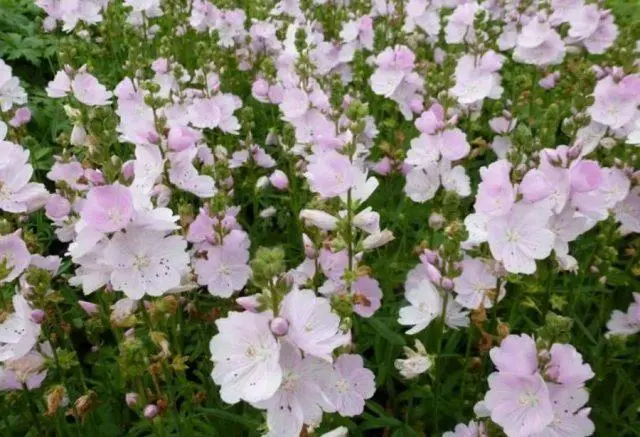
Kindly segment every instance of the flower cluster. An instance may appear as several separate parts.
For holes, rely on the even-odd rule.
[[[5,53],[0,68],[0,393],[12,412],[0,427],[5,434],[46,434],[50,425],[61,435],[135,432],[161,435],[244,434],[227,426],[241,426],[268,437],[424,434],[451,437],[517,437],[588,436],[632,415],[620,406],[638,397],[635,388],[616,383],[612,403],[609,389],[638,351],[624,339],[640,332],[640,293],[629,293],[640,273],[640,71],[638,31],[632,15],[589,0],[374,0],[370,2],[309,0],[231,2],[223,0],[37,0],[27,14],[41,13],[27,37],[11,33],[7,40],[28,48]],[[55,42],[55,57],[43,53],[38,78],[28,77],[40,35]],[[475,420],[455,425],[475,405]]]

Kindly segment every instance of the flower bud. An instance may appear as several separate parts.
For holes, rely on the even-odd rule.
[[[158,407],[154,404],[149,404],[147,405],[146,405],[143,411],[144,417],[148,419],[152,419],[157,416],[158,412],[159,412]]]
[[[256,191],[258,191],[263,189],[269,184],[269,180],[266,176],[262,176],[256,181],[256,185],[255,187]]]
[[[98,312],[98,306],[95,304],[87,301],[81,300],[79,300],[78,303],[83,310],[89,315],[92,315]]]
[[[453,280],[447,277],[443,277],[441,280],[441,285],[443,289],[448,290],[450,291],[454,289],[454,284]]]
[[[130,392],[125,395],[125,401],[128,407],[133,408],[138,404],[139,400],[139,396],[138,394],[134,392]]]
[[[434,212],[429,217],[428,221],[429,227],[433,229],[434,230],[438,230],[442,228],[446,221],[444,217],[441,214]]]
[[[17,109],[15,113],[13,118],[8,123],[13,127],[19,127],[27,123],[31,120],[32,115],[30,110],[26,107],[22,107]]]
[[[86,145],[87,141],[87,134],[83,124],[75,123],[70,136],[70,144],[74,146],[82,146]]]
[[[39,324],[44,320],[45,316],[45,314],[43,310],[40,309],[36,309],[31,312],[31,316],[30,316],[32,321]]]
[[[300,218],[304,221],[311,225],[315,226],[323,230],[329,231],[335,229],[338,223],[338,219],[330,214],[319,210],[303,209],[300,213]]]
[[[393,233],[389,230],[386,229],[378,233],[372,234],[367,237],[363,241],[363,250],[371,250],[385,245],[395,239]]]
[[[270,321],[270,327],[273,334],[279,336],[285,336],[288,332],[289,325],[286,319],[277,317]]]
[[[258,308],[259,308],[260,304],[256,295],[250,296],[243,296],[236,299],[236,303],[241,306],[245,310],[251,312],[257,312]]]
[[[272,186],[277,189],[283,191],[288,188],[289,182],[287,175],[282,171],[277,169],[269,176],[269,180]]]

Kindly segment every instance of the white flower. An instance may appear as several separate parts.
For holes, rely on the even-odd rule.
[[[377,233],[371,234],[365,238],[362,242],[363,248],[365,250],[372,250],[379,247],[383,246],[395,239],[393,233],[389,230],[386,229]]]
[[[335,229],[338,222],[337,218],[321,210],[303,209],[300,213],[300,218],[306,222],[323,230],[329,231]]]
[[[27,101],[27,95],[24,89],[20,85],[19,78],[12,76],[12,68],[1,59],[0,60],[0,109],[3,113],[11,110],[14,105],[24,105]]]
[[[419,340],[415,340],[415,351],[408,347],[403,348],[407,359],[396,359],[394,364],[404,378],[410,379],[414,378],[427,371],[433,364],[433,359],[429,357],[423,344]]]
[[[0,326],[0,361],[4,361],[23,357],[33,348],[36,343],[40,333],[41,327],[31,319],[32,309],[24,297],[19,294],[15,294],[12,299],[14,311]]]
[[[405,292],[405,298],[411,305],[400,308],[400,316],[397,322],[403,325],[414,326],[406,332],[408,334],[415,334],[425,329],[434,319],[442,314],[444,302],[442,297],[435,287],[428,279],[422,278],[416,281],[408,277]],[[450,297],[447,304],[445,316],[445,322],[449,327],[467,326],[469,322],[467,315],[458,304],[454,302],[452,297]]]
[[[175,235],[166,237],[164,232],[134,227],[129,227],[126,233],[120,231],[114,235],[105,248],[103,253],[105,264],[112,269],[110,276],[111,283],[114,289],[123,291],[129,298],[140,299],[146,294],[153,296],[159,296],[168,290],[180,285],[182,275],[186,272],[189,258],[186,252],[187,242],[180,236]]]
[[[283,371],[279,363],[280,355],[280,345],[270,331],[269,323],[273,316],[271,312],[260,313],[244,312],[230,312],[227,317],[216,321],[219,333],[213,337],[210,343],[211,360],[215,364],[211,375],[215,383],[221,386],[220,395],[223,401],[230,404],[236,404],[240,399],[250,402],[257,402],[266,400],[272,397],[280,386],[283,379]]]

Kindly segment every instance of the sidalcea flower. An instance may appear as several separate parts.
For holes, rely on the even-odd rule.
[[[629,75],[618,81],[610,75],[598,81],[593,93],[594,99],[594,104],[587,111],[593,121],[600,123],[614,129],[620,128],[631,122],[636,114],[638,105],[640,104],[640,76],[636,75]]]
[[[428,370],[433,365],[433,361],[432,357],[428,356],[425,347],[419,340],[415,340],[415,351],[408,347],[403,347],[406,357],[405,359],[396,359],[394,363],[395,367],[404,378],[410,379],[415,378]]]
[[[299,437],[301,431],[304,424],[310,425],[321,421],[323,411],[331,412],[336,410],[321,389],[320,381],[331,378],[333,371],[331,364],[311,356],[302,357],[299,349],[285,341],[281,344],[280,359],[280,365],[283,371],[282,383],[274,395],[267,400],[255,403],[254,407],[267,409],[267,424],[269,432],[265,436],[274,437]]]
[[[0,265],[2,265],[6,274],[4,277],[0,277],[0,284],[8,283],[16,279],[30,264],[31,256],[25,243],[20,236],[21,231],[19,230],[10,234],[0,236]]]
[[[333,150],[329,150],[319,155],[312,155],[305,176],[309,181],[313,192],[317,193],[324,198],[329,198],[339,196],[347,192],[355,184],[356,170],[348,157]]]
[[[212,295],[222,297],[230,297],[233,293],[242,289],[246,284],[251,274],[251,270],[248,264],[249,256],[249,243],[247,235],[243,231],[235,230],[225,237],[223,245],[206,245],[202,248],[207,257],[197,258],[194,263],[194,268],[199,284],[207,286],[208,290]]]
[[[126,232],[119,232],[113,236],[106,246],[103,253],[105,263],[111,270],[109,278],[114,289],[122,291],[129,297],[133,299],[140,299],[146,294],[152,296],[159,296],[180,284],[182,276],[186,273],[189,259],[186,249],[187,244],[183,237],[177,235],[165,236],[166,232],[143,228],[129,227]]]
[[[453,279],[456,296],[456,301],[464,307],[469,309],[490,308],[504,297],[505,291],[504,282],[498,291],[498,278],[487,263],[479,259],[466,259],[461,262],[462,274]]]
[[[608,331],[607,336],[616,335],[620,335],[624,336],[633,335],[640,332],[640,293],[633,293],[634,301],[629,307],[626,313],[619,310],[614,310],[607,324]]]
[[[468,105],[483,101],[486,97],[494,99],[500,98],[503,90],[500,84],[501,79],[498,72],[502,66],[505,58],[491,50],[479,57],[471,55],[465,55],[460,58],[456,67],[455,74],[456,81],[455,85],[451,90],[452,95],[456,97],[461,104]]]
[[[466,425],[464,424],[457,424],[454,430],[455,431],[445,432],[442,437],[487,437],[487,433],[484,424],[473,421]]]
[[[361,414],[364,410],[365,400],[371,398],[375,392],[375,379],[374,375],[370,370],[363,367],[363,360],[360,355],[348,354],[342,354],[336,360],[333,366],[334,372],[331,379],[325,382],[324,390],[329,400],[340,414],[344,416],[351,417]]]
[[[269,329],[269,323],[272,317],[270,312],[261,313],[243,312],[230,312],[227,317],[216,321],[218,332],[212,339],[209,346],[214,367],[211,375],[215,383],[220,385],[220,395],[223,401],[230,404],[234,404],[241,400],[252,402],[266,401],[274,395],[282,383],[283,377],[283,370],[280,364],[280,345]]]
[[[551,213],[548,209],[524,204],[516,204],[507,216],[492,219],[487,225],[489,246],[493,257],[497,260],[502,262],[507,272],[530,274],[534,273],[536,269],[535,260],[543,259],[550,255],[556,237],[547,227]]]
[[[523,27],[521,33],[518,35],[516,48],[513,53],[513,59],[518,62],[540,66],[559,64],[563,61],[565,54],[565,46],[559,33],[551,26],[549,22],[541,18],[535,18]]]
[[[551,359],[546,368],[546,376],[553,381],[566,386],[581,387],[584,383],[595,375],[588,363],[583,363],[582,356],[572,345],[555,343],[552,346],[550,351]]]
[[[504,428],[505,433],[512,437],[526,437],[544,430],[553,421],[553,412],[548,389],[546,384],[542,377],[537,373],[530,375],[524,375],[500,372],[491,374],[488,379],[490,388],[485,397],[485,404],[490,411],[492,421]]]
[[[352,285],[352,290],[354,297],[354,312],[359,315],[366,318],[371,317],[381,306],[382,293],[378,281],[368,276],[360,276]]]
[[[71,82],[71,90],[78,101],[89,106],[105,106],[110,104],[112,93],[107,90],[104,85],[100,84],[96,78],[90,74],[85,72],[77,73]]]
[[[39,388],[46,377],[47,373],[45,358],[41,353],[33,349],[29,353],[19,358],[4,361],[4,367],[0,366],[0,391],[11,390],[22,390],[26,387],[27,390],[33,390]],[[41,345],[41,349],[51,354],[51,346],[47,343]]]
[[[0,59],[0,111],[6,112],[10,110],[16,105],[24,105],[27,101],[27,94],[21,85],[19,79],[13,75],[11,67],[4,62],[4,60]]]
[[[17,359],[26,355],[35,345],[38,339],[41,329],[40,325],[32,320],[31,316],[33,309],[22,295],[16,293],[12,299],[14,311],[0,325],[0,362],[12,359]]]
[[[123,229],[128,224],[132,217],[133,213],[133,199],[130,189],[119,184],[109,185],[94,187],[90,190],[80,212],[81,218],[85,220],[89,227],[100,232],[114,232]]]
[[[503,216],[509,213],[516,199],[516,191],[511,183],[510,178],[511,165],[505,160],[500,160],[480,169],[480,173],[482,180],[479,185],[474,207],[476,212],[493,217]]]
[[[48,193],[42,184],[29,182],[33,174],[33,168],[28,162],[29,156],[29,152],[24,150],[20,146],[5,142],[0,141],[0,143],[6,155],[0,158],[0,209],[10,213],[21,213],[33,211],[44,205],[48,197]]]
[[[407,332],[407,334],[415,334],[423,330],[437,317],[442,315],[444,302],[442,297],[433,284],[426,278],[418,281],[418,282],[408,279],[405,285],[405,297],[411,305],[400,308],[398,324],[412,326]],[[469,322],[467,317],[467,313],[463,312],[461,307],[451,299],[449,299],[445,311],[445,318],[444,322],[451,327],[467,326]]]
[[[531,434],[530,437],[585,437],[590,436],[594,433],[595,429],[593,422],[588,417],[591,408],[584,408],[589,398],[588,392],[584,388],[566,387],[561,385],[549,384],[550,399],[552,403],[553,418],[551,423],[543,430],[538,433]]]
[[[306,354],[314,356],[330,362],[332,358],[332,352],[338,347],[348,344],[351,338],[350,333],[343,333],[340,328],[340,317],[332,311],[330,303],[326,298],[316,296],[312,290],[293,290],[286,295],[281,304],[280,315],[289,322],[289,330],[286,338],[292,343],[301,349]]]
[[[529,376],[537,372],[538,368],[537,351],[535,341],[529,335],[524,334],[520,335],[510,335],[503,340],[499,347],[495,347],[490,350],[490,357],[497,369],[501,372],[516,375]]]

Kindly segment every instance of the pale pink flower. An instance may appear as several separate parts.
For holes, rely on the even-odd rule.
[[[613,210],[617,221],[620,222],[620,232],[624,235],[633,232],[640,233],[640,187],[635,187],[630,190],[626,198],[617,204]]]
[[[582,356],[572,345],[556,343],[552,345],[550,352],[551,360],[548,364],[545,370],[545,375],[552,380],[560,384],[579,387],[584,385],[584,383],[595,375],[588,364],[583,362]]]
[[[103,233],[114,232],[126,227],[133,215],[133,199],[130,189],[119,184],[109,185],[94,187],[89,191],[80,213],[81,217],[91,228]]]
[[[31,317],[33,309],[24,297],[20,294],[14,294],[12,299],[14,311],[0,325],[0,362],[12,359],[17,359],[26,355],[35,345],[40,334],[41,328],[39,324],[34,322]]]
[[[47,373],[45,358],[42,354],[35,350],[32,350],[22,357],[8,360],[4,362],[4,367],[0,366],[0,391],[13,390],[22,390],[26,387],[27,390],[33,390],[39,388],[46,377]],[[47,343],[41,346],[43,350],[48,350],[49,354],[52,352],[50,347]]]
[[[306,92],[298,88],[286,88],[283,94],[282,101],[279,106],[284,116],[284,120],[292,120],[297,119],[305,115],[310,106],[309,98]]]
[[[501,342],[499,347],[495,347],[490,350],[490,357],[499,372],[523,376],[529,376],[537,372],[538,368],[538,364],[537,357],[538,353],[534,339],[525,334],[519,335],[510,335]]]
[[[477,2],[468,2],[457,6],[449,17],[445,30],[445,41],[449,44],[457,44],[465,42],[475,43],[475,31],[474,27],[475,15],[480,8]]]
[[[589,396],[588,392],[583,388],[567,387],[562,385],[548,384],[549,393],[553,411],[553,420],[545,429],[538,433],[531,434],[530,437],[586,437],[591,435],[596,431],[593,423],[588,417],[591,408],[583,408],[588,400]]]
[[[363,367],[363,360],[360,355],[350,354],[343,354],[338,357],[333,365],[334,369],[333,377],[328,381],[325,382],[324,388],[330,402],[334,405],[337,412],[343,416],[351,417],[361,414],[364,409],[365,401],[373,396],[375,392],[375,378],[373,372]]]
[[[600,54],[605,53],[607,49],[611,47],[618,35],[618,29],[614,22],[614,18],[610,11],[601,11],[596,4],[588,4],[579,8],[567,17],[570,24],[568,35],[568,42],[572,44],[578,43],[584,46],[590,54]]]
[[[281,343],[280,358],[280,365],[283,371],[283,377],[281,385],[273,396],[267,400],[255,403],[254,406],[267,410],[267,420],[268,432],[265,436],[274,437],[299,437],[303,424],[311,425],[321,421],[323,411],[331,412],[335,409],[321,389],[320,380],[331,378],[333,371],[330,363],[310,356],[302,357],[300,351],[285,340]]]
[[[233,405],[242,399],[248,402],[255,402],[264,401],[272,397],[281,385],[283,378],[283,370],[280,364],[280,345],[269,329],[269,323],[273,316],[270,312],[261,313],[245,312],[229,312],[228,317],[216,320],[218,332],[211,340],[209,347],[214,367],[211,375],[214,382],[220,386],[220,395],[223,401]]]
[[[47,88],[46,87],[47,96],[51,98],[61,98],[66,96],[71,90],[71,79],[68,75],[64,70],[61,70],[56,73],[53,80],[49,82]]]
[[[114,235],[105,248],[103,253],[105,264],[111,268],[110,280],[114,289],[122,291],[129,297],[133,299],[140,299],[146,294],[152,296],[160,296],[170,289],[179,286],[182,276],[186,273],[189,260],[186,250],[187,242],[179,235],[165,236],[165,232],[142,228],[129,227],[126,233],[120,232]]]
[[[512,57],[518,62],[540,66],[544,66],[554,64],[558,64],[563,61],[565,53],[565,47],[561,37],[555,29],[550,26],[549,22],[536,18],[532,18],[523,28],[517,39],[517,44]]]
[[[514,204],[516,196],[516,191],[510,180],[511,165],[505,160],[500,160],[480,169],[480,173],[482,180],[478,187],[478,191],[474,207],[477,213],[481,213],[493,217],[499,217],[508,214]]]
[[[501,372],[491,374],[488,379],[490,389],[485,396],[485,403],[491,414],[492,421],[501,426],[507,435],[513,437],[526,437],[543,430],[552,423],[553,417],[552,404],[549,397],[549,391],[545,382],[538,372],[531,375],[521,375]]]
[[[611,315],[610,319],[607,323],[607,329],[610,331],[605,335],[609,336],[614,335],[622,335],[624,336],[633,335],[640,332],[640,293],[633,293],[634,301],[629,307],[626,313],[618,310],[614,310]]]
[[[194,268],[199,284],[207,286],[209,293],[215,296],[224,297],[229,297],[235,292],[244,288],[251,274],[251,270],[248,264],[249,258],[249,242],[246,233],[236,230],[225,237],[223,244],[214,246],[207,244],[202,247],[206,255],[206,258],[195,258]]]
[[[491,308],[495,302],[501,300],[505,294],[504,281],[501,285],[500,290],[497,289],[498,278],[488,264],[480,259],[466,259],[461,262],[462,274],[453,279],[456,296],[456,301],[464,307],[470,309],[487,308]]]
[[[330,303],[326,298],[316,296],[312,290],[293,290],[286,295],[281,304],[280,315],[289,322],[289,330],[286,338],[306,353],[331,362],[333,350],[350,342],[351,337],[350,333],[343,333],[340,328],[340,317],[332,311]]]
[[[68,162],[56,161],[47,174],[48,179],[55,182],[64,182],[72,188],[72,189],[80,191],[85,190],[87,187],[86,183],[79,182],[84,176],[84,169],[80,163],[74,158]]]
[[[462,424],[457,424],[454,430],[455,431],[445,432],[442,437],[487,437],[486,429],[483,423],[479,423],[474,421],[470,421],[468,425]]]
[[[100,84],[96,78],[90,74],[85,72],[77,73],[71,82],[71,90],[78,101],[89,106],[105,106],[110,104],[112,93],[106,89],[104,85]]]
[[[354,295],[354,312],[359,315],[366,318],[370,317],[380,308],[383,295],[379,285],[378,281],[368,276],[360,276],[352,285],[352,291]]]
[[[313,155],[311,158],[305,174],[310,183],[312,191],[319,194],[322,198],[329,198],[338,196],[347,192],[355,183],[356,169],[350,161],[348,157],[333,150],[329,150],[319,155]]]
[[[29,266],[31,257],[26,245],[21,236],[21,229],[10,234],[0,236],[0,263],[4,264],[8,274],[4,277],[0,278],[0,284],[8,283],[16,279]]]
[[[522,204],[516,204],[506,217],[498,217],[490,220],[487,226],[489,247],[494,258],[503,263],[506,270],[511,273],[518,273],[531,274],[535,272],[536,268],[535,260],[545,258],[549,256],[553,247],[555,236],[547,227],[551,212],[544,208]]]
[[[481,102],[486,98],[498,99],[502,94],[503,89],[500,84],[501,80],[500,76],[498,72],[502,66],[505,58],[491,50],[479,57],[471,55],[465,55],[460,58],[456,67],[455,74],[456,81],[455,85],[451,90],[452,95],[456,97],[461,104],[465,105],[469,105]]]
[[[614,129],[620,128],[631,122],[636,114],[638,105],[640,102],[640,76],[634,75],[627,76],[617,82],[611,74],[598,81],[593,94],[595,99],[594,104],[586,110],[593,120]]]

